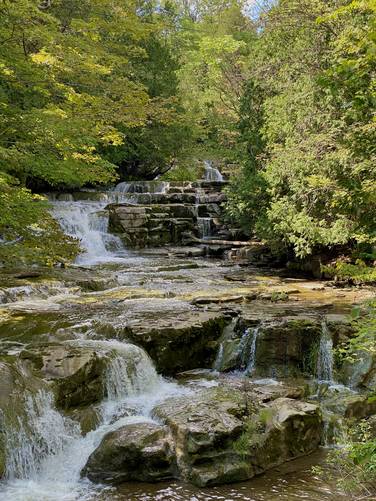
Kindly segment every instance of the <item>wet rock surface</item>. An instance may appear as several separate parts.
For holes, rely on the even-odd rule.
[[[21,352],[20,358],[32,364],[34,371],[40,378],[50,383],[56,396],[56,404],[63,409],[90,404],[101,400],[104,394],[104,383],[105,373],[109,360],[109,353],[102,353],[93,349],[80,347],[79,348],[61,344],[51,344],[46,346],[40,345]]]
[[[199,367],[212,367],[218,347],[218,340],[230,318],[224,313],[193,311],[166,317],[161,317],[145,324],[131,325],[126,333],[126,337],[143,347],[155,362],[158,370],[167,375]]]
[[[374,361],[369,358],[352,367],[338,368],[333,377],[365,392],[352,394],[339,388],[336,394],[320,394],[311,382],[316,379],[317,359],[313,356],[321,338],[323,320],[328,327],[334,346],[351,337],[352,329],[346,318],[351,306],[374,295],[371,289],[346,289],[339,291],[320,281],[313,281],[238,265],[227,261],[202,259],[200,247],[164,247],[129,256],[123,262],[45,271],[33,276],[11,274],[2,278],[1,289],[6,300],[0,307],[0,408],[4,409],[16,392],[34,394],[42,388],[53,389],[56,407],[81,424],[82,435],[89,436],[103,425],[104,414],[99,406],[109,397],[103,389],[112,349],[99,348],[95,343],[129,343],[142,347],[151,357],[160,375],[177,377],[179,389],[194,391],[182,396],[162,396],[149,412],[158,423],[147,421],[124,425],[122,419],[137,414],[137,396],[148,387],[150,372],[142,372],[137,364],[125,363],[128,381],[118,380],[135,401],[125,409],[116,410],[110,422],[111,432],[105,434],[96,450],[91,452],[84,474],[95,481],[114,483],[134,480],[152,482],[178,477],[202,487],[245,480],[286,461],[309,453],[322,443],[324,426],[322,414],[329,412],[334,420],[368,416],[376,411],[367,394],[374,385]],[[222,346],[221,374],[211,371]],[[0,475],[4,468],[5,454],[0,435]],[[242,345],[242,338],[249,329],[248,344]],[[135,367],[139,372],[141,380],[133,382]],[[152,399],[154,386],[150,383],[151,392],[145,399]],[[135,350],[131,356],[136,360],[141,355]],[[252,350],[255,329],[259,334]]]
[[[222,190],[225,183],[164,183],[160,187],[146,184],[138,188],[132,187],[132,192],[127,192],[127,202],[109,205],[109,217],[111,230],[119,235],[128,247],[135,248],[156,247],[168,244],[185,245],[212,234],[221,236],[221,232],[227,234],[224,224],[221,220],[222,210],[222,204],[226,201],[226,197]],[[143,191],[150,189],[150,193]],[[155,189],[164,191],[154,191]]]
[[[143,422],[124,426],[106,435],[99,446],[92,454],[82,472],[82,476],[86,476],[91,480],[96,482],[117,483],[128,481],[158,482],[174,477],[175,473],[173,445],[166,428],[154,423]]]
[[[269,394],[271,400],[266,404],[250,387],[241,389],[233,385],[221,384],[220,386],[200,391],[191,396],[172,398],[154,408],[152,415],[165,425],[139,424],[129,425],[107,435],[91,456],[83,471],[90,479],[115,483],[127,480],[157,481],[167,477],[179,478],[199,486],[215,485],[246,480],[288,460],[307,454],[315,450],[320,442],[322,423],[318,405],[278,396],[278,392]]]

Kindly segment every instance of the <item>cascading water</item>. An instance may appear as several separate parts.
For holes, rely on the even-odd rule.
[[[240,366],[244,373],[248,375],[252,375],[255,370],[256,366],[256,359],[257,341],[259,333],[260,327],[254,328],[249,328],[245,330],[240,341],[238,348],[238,354],[240,358]]]
[[[256,357],[257,341],[259,332],[259,328],[258,327],[254,329],[252,329],[252,339],[247,367],[246,368],[246,372],[249,376],[250,375],[255,371],[256,365]]]
[[[95,493],[102,490],[102,486],[96,486],[79,476],[90,455],[97,447],[105,434],[127,424],[141,422],[152,422],[151,411],[156,404],[167,397],[186,393],[187,390],[165,380],[157,374],[150,358],[142,349],[134,345],[117,341],[94,341],[89,340],[78,342],[104,350],[111,357],[105,376],[105,392],[107,396],[100,405],[101,423],[96,429],[82,437],[78,423],[64,416],[55,408],[52,394],[43,390],[25,398],[25,422],[19,418],[15,424],[8,423],[5,427],[5,432],[7,447],[7,482],[0,486],[0,499],[16,501],[69,501],[93,499]]]
[[[53,400],[53,395],[45,390],[40,390],[34,395],[29,393],[25,397],[25,414],[27,421],[22,416],[17,416],[15,425],[11,426],[5,422],[5,441],[7,454],[6,473],[7,478],[11,480],[19,478],[36,478],[43,465],[44,457],[60,455],[71,439],[77,439],[80,435],[79,425],[70,419],[61,415],[54,407]]]
[[[197,221],[200,237],[205,239],[206,238],[210,237],[212,234],[212,218],[206,217],[197,217]]]
[[[128,195],[140,193],[166,194],[170,186],[170,182],[160,181],[143,181],[138,182],[121,182],[114,188],[113,192],[117,193],[128,194]]]
[[[214,182],[223,182],[224,180],[222,175],[218,169],[213,167],[212,162],[208,160],[205,160],[204,163],[205,170],[204,177],[205,181]]]
[[[224,352],[224,346],[222,342],[219,347],[217,355],[213,367],[214,371],[219,372],[221,369],[223,364]]]
[[[333,383],[333,343],[331,335],[325,320],[322,320],[322,327],[317,356],[316,375],[318,381],[322,383]]]
[[[93,264],[103,261],[110,261],[118,256],[124,249],[120,238],[108,232],[108,215],[104,208],[110,203],[108,199],[104,201],[59,201],[53,202],[53,215],[57,220],[65,233],[79,240],[84,251],[79,257],[77,262],[83,264]]]
[[[124,247],[120,238],[108,232],[108,213],[105,207],[110,203],[128,203],[137,204],[137,196],[141,194],[145,196],[155,194],[165,194],[169,188],[169,183],[160,181],[152,181],[148,182],[121,182],[113,190],[101,193],[97,192],[85,192],[84,200],[77,200],[70,194],[60,194],[57,200],[55,194],[50,196],[53,208],[52,213],[59,223],[65,233],[79,240],[84,251],[77,259],[78,264],[92,264],[115,261],[125,255]]]

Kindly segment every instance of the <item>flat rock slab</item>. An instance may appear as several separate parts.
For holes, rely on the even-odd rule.
[[[182,312],[171,310],[167,312],[159,312],[152,318],[140,322],[130,321],[124,332],[126,337],[144,348],[154,361],[158,370],[167,375],[199,367],[212,367],[216,354],[219,340],[225,327],[230,322],[230,317],[224,313],[207,311],[194,310]]]

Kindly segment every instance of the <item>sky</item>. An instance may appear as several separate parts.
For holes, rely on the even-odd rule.
[[[246,5],[247,3],[246,10],[247,14],[252,18],[257,19],[262,11],[268,8],[273,4],[275,0],[247,0]]]

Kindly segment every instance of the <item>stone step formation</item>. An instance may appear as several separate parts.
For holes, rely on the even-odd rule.
[[[120,236],[127,247],[135,248],[156,247],[170,244],[177,245],[187,245],[196,244],[205,239],[228,240],[233,239],[233,233],[223,222],[223,205],[226,201],[226,196],[223,189],[227,182],[221,181],[203,181],[194,183],[162,183],[156,184],[155,182],[131,183],[126,186],[122,183],[115,191],[126,188],[127,200],[120,203],[113,203],[108,206],[109,212],[110,230]],[[155,192],[156,187],[159,191]]]

